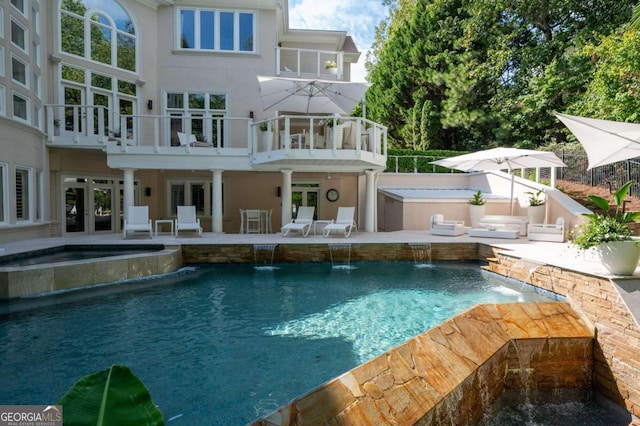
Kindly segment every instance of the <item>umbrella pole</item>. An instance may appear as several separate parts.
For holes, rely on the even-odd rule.
[[[512,171],[510,168],[511,179],[510,198],[510,216],[513,216],[513,204],[514,184],[514,176]]]

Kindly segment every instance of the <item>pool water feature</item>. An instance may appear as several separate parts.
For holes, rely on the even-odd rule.
[[[76,381],[86,374],[98,371],[116,363],[126,364],[144,382],[166,419],[177,425],[210,424],[240,425],[266,414],[303,393],[478,303],[549,300],[543,296],[503,280],[489,279],[476,262],[436,262],[431,269],[415,268],[413,262],[383,263],[352,263],[356,269],[334,269],[328,264],[281,264],[279,269],[256,271],[252,265],[221,265],[195,268],[192,272],[158,279],[152,287],[147,279],[139,288],[134,283],[86,293],[88,297],[79,297],[81,292],[53,297],[50,306],[19,310],[25,301],[0,303],[0,334],[4,338],[0,349],[0,404],[31,404],[54,403]]]

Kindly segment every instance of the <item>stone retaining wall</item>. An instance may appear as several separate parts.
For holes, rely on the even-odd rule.
[[[259,421],[254,425],[381,424],[414,425],[477,424],[505,389],[525,386],[532,391],[555,389],[590,389],[593,333],[566,303],[549,302],[479,305],[455,317],[325,384]]]
[[[593,385],[596,390],[634,415],[640,418],[640,329],[614,285],[609,279],[578,272],[571,271],[548,265],[541,265],[511,256],[506,251],[491,259],[488,268],[492,271],[565,296],[567,302],[596,331],[597,341],[594,347],[594,356]]]

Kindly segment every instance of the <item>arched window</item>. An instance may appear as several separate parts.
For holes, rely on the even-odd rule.
[[[61,48],[63,52],[128,71],[136,72],[136,32],[131,19],[122,7],[114,0],[62,0],[60,10]]]

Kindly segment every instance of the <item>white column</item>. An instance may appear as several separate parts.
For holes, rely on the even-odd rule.
[[[281,192],[282,200],[282,212],[281,216],[282,220],[282,226],[290,222],[292,218],[292,207],[291,203],[292,191],[291,185],[292,179],[292,170],[281,170],[282,176],[282,188]]]
[[[123,169],[124,174],[123,181],[124,185],[123,192],[123,201],[124,205],[123,207],[124,211],[123,212],[124,218],[128,218],[129,207],[134,205],[134,173],[135,169]]]
[[[222,174],[223,170],[212,170],[213,175],[212,184],[213,185],[212,190],[213,195],[212,204],[212,231],[215,233],[223,233],[223,211],[222,204],[223,206],[222,189]]]
[[[365,171],[366,175],[365,192],[365,224],[364,228],[365,232],[371,233],[375,232],[375,211],[376,207],[375,202],[375,184],[377,172],[370,170]]]

